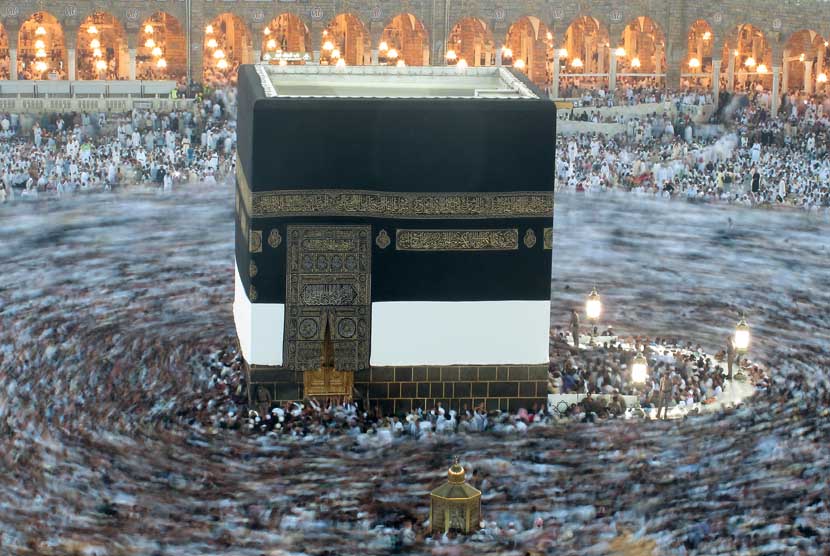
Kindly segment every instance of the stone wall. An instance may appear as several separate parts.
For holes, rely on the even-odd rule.
[[[355,373],[355,386],[362,396],[365,403],[373,407],[379,405],[384,413],[407,411],[415,406],[430,409],[440,402],[447,409],[461,409],[465,406],[471,408],[483,403],[488,410],[502,409],[514,411],[522,407],[529,409],[535,404],[542,405],[547,398],[548,370],[546,365],[518,366],[505,365],[469,366],[454,365],[450,366],[426,366],[376,367]],[[252,367],[247,370],[252,403],[271,401],[280,402],[299,400],[303,398],[302,373],[279,368]]]

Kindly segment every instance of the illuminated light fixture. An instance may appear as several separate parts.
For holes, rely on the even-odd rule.
[[[87,30],[87,33],[91,35],[98,34],[98,30],[96,26],[94,25],[90,25]]]
[[[46,51],[43,49],[38,49],[35,54],[36,58],[45,58],[46,56]]]
[[[43,40],[39,39],[35,41],[35,48],[38,49],[43,49],[45,48],[45,44]]]
[[[523,59],[519,59],[514,62],[514,67],[518,69],[523,70],[525,69],[526,65]]]
[[[465,59],[460,59],[457,63],[456,65],[457,69],[462,70],[466,69],[468,66],[468,64]]]
[[[339,58],[336,63],[335,66],[339,68],[345,67],[346,65],[345,59],[341,58]]]
[[[508,58],[512,58],[513,56],[513,52],[511,48],[507,47],[502,47],[502,56]]]
[[[323,50],[330,51],[334,49],[334,46],[331,40],[326,40],[323,45]]]
[[[275,39],[269,39],[266,44],[267,49],[272,50],[276,49],[277,44]]]
[[[212,24],[211,26],[210,24],[206,26],[205,31],[206,34],[213,34],[214,30]]]
[[[99,48],[101,45],[100,41],[97,39],[92,39],[89,44],[90,48]]]
[[[571,66],[577,68],[582,68],[584,65],[581,59],[577,57],[571,61]]]
[[[48,69],[48,65],[44,62],[42,61],[38,61],[34,64],[35,70],[41,73],[44,72]]]
[[[395,48],[391,48],[390,50],[389,48],[387,55],[389,58],[393,58],[393,59],[398,57],[398,52]]]
[[[156,63],[156,67],[162,69],[167,67],[167,63],[165,59],[163,58],[159,58]]]
[[[406,65],[403,59],[396,61],[396,67],[405,67]]]
[[[824,41],[824,46],[826,47],[830,46],[830,41]]]
[[[162,49],[159,47],[157,46],[153,48],[151,52],[154,57],[160,57],[162,54]]]
[[[701,64],[700,60],[698,58],[694,57],[689,60],[688,64],[690,68],[695,69],[700,68]]]
[[[634,68],[639,68],[641,67],[641,63],[639,58],[638,57],[634,57],[631,61],[631,67]]]
[[[749,68],[754,68],[757,64],[755,58],[751,56],[745,60],[744,65]]]
[[[208,47],[213,49],[217,48],[218,44],[218,43],[215,38],[210,38],[209,40],[208,38],[207,45]]]
[[[96,58],[101,58],[102,56],[102,52],[100,48],[97,48],[93,49],[93,57]]]
[[[150,38],[149,38],[145,41],[144,46],[147,48],[151,48],[151,49],[156,46],[154,39]]]
[[[287,66],[288,64],[287,60],[283,59],[280,59],[278,64],[280,65],[278,66]]]
[[[223,59],[225,58],[225,54],[223,50],[219,49],[215,50],[217,51],[214,51],[213,56],[215,59]]]
[[[217,68],[223,70],[228,68],[228,65],[227,60],[223,58],[224,59],[220,59],[217,63]]]
[[[738,51],[736,48],[733,52],[733,54],[735,57],[739,57],[740,55],[739,49]]]
[[[153,34],[154,30],[153,26],[151,24],[147,24],[144,28],[144,33],[147,34]]]
[[[334,58],[340,58],[341,54],[340,50],[336,48],[332,50],[331,55]]]
[[[768,73],[768,69],[766,65],[762,63],[757,66],[757,73],[761,74],[765,74]]]
[[[562,48],[559,50],[559,54],[560,58],[567,58],[568,56],[568,51],[566,48]]]
[[[829,80],[827,74],[822,72],[818,74],[817,78],[817,82],[820,83],[825,83]]]
[[[599,319],[602,311],[602,306],[601,299],[595,287],[594,286],[586,301],[586,314],[589,320],[595,321]]]
[[[748,350],[750,342],[750,328],[743,315],[736,327],[734,337],[734,347],[738,353],[746,353]]]
[[[638,353],[634,358],[632,362],[632,382],[639,384],[645,383],[648,375],[648,367],[647,360],[642,353]]]
[[[446,52],[445,58],[449,61],[453,61],[457,59],[457,53],[453,50],[451,49]]]
[[[709,31],[705,31],[702,36],[703,40],[706,41],[710,40],[711,38],[711,32]]]
[[[103,71],[107,69],[107,62],[103,60],[98,60],[95,65],[96,69],[99,71]]]
[[[46,32],[45,28],[41,25],[42,26],[38,26],[35,32],[36,37],[37,36],[41,36],[46,35],[47,32]]]
[[[379,51],[383,52],[388,51],[389,47],[388,48],[388,44],[386,41],[382,41],[379,45]]]
[[[801,53],[799,56],[799,60],[800,62],[804,62],[805,60],[805,53]]]
[[[263,30],[263,34],[267,36],[268,35],[269,35],[271,31],[269,27],[266,26]]]
[[[553,40],[553,35],[549,30],[546,34],[546,37],[548,41],[549,41]]]
[[[626,52],[624,47],[622,46],[618,46],[615,51],[615,55],[618,57],[622,57],[626,56]]]

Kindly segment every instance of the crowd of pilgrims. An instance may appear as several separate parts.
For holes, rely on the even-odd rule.
[[[586,133],[560,139],[556,163],[557,189],[591,193],[620,190],[645,195],[682,198],[694,201],[718,201],[748,205],[785,205],[830,215],[830,158],[827,151],[830,138],[830,100],[823,96],[804,97],[794,94],[785,98],[779,118],[770,118],[768,98],[761,95],[739,97],[721,107],[722,116],[728,123],[727,133],[704,136],[688,115],[653,114],[645,117],[632,117],[625,122],[625,132],[609,137]]]
[[[144,185],[170,191],[175,183],[215,183],[232,171],[235,157],[236,139],[235,123],[236,95],[234,88],[216,90],[195,102],[190,110],[163,112],[137,108],[126,114],[92,114],[86,113],[29,115],[0,114],[0,202],[36,198],[42,195],[59,196],[94,190],[112,190],[127,186]]]

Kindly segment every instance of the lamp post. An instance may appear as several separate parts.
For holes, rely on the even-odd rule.
[[[591,337],[590,344],[591,346],[595,345],[594,339],[595,335],[594,331],[596,323],[601,315],[602,309],[602,305],[600,297],[595,287],[594,286],[586,301],[586,312],[587,318],[594,324],[591,328]]]
[[[733,338],[733,344],[736,354],[735,364],[738,368],[738,372],[735,377],[739,379],[744,377],[740,370],[740,361],[741,355],[747,353],[751,339],[750,328],[746,321],[745,316],[742,315],[740,320],[736,326]]]
[[[640,400],[644,397],[645,392],[644,392],[646,381],[648,377],[648,363],[646,358],[642,352],[638,352],[633,359],[631,365],[631,378],[638,394],[637,401],[637,406],[642,412],[642,404]]]

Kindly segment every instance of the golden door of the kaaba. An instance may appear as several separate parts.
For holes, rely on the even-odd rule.
[[[341,375],[369,367],[371,317],[371,230],[369,226],[336,226],[290,225],[287,229],[286,315],[284,354],[286,367],[307,373],[305,396],[351,396],[352,377]],[[324,368],[322,363],[324,335],[329,332],[334,366]]]

